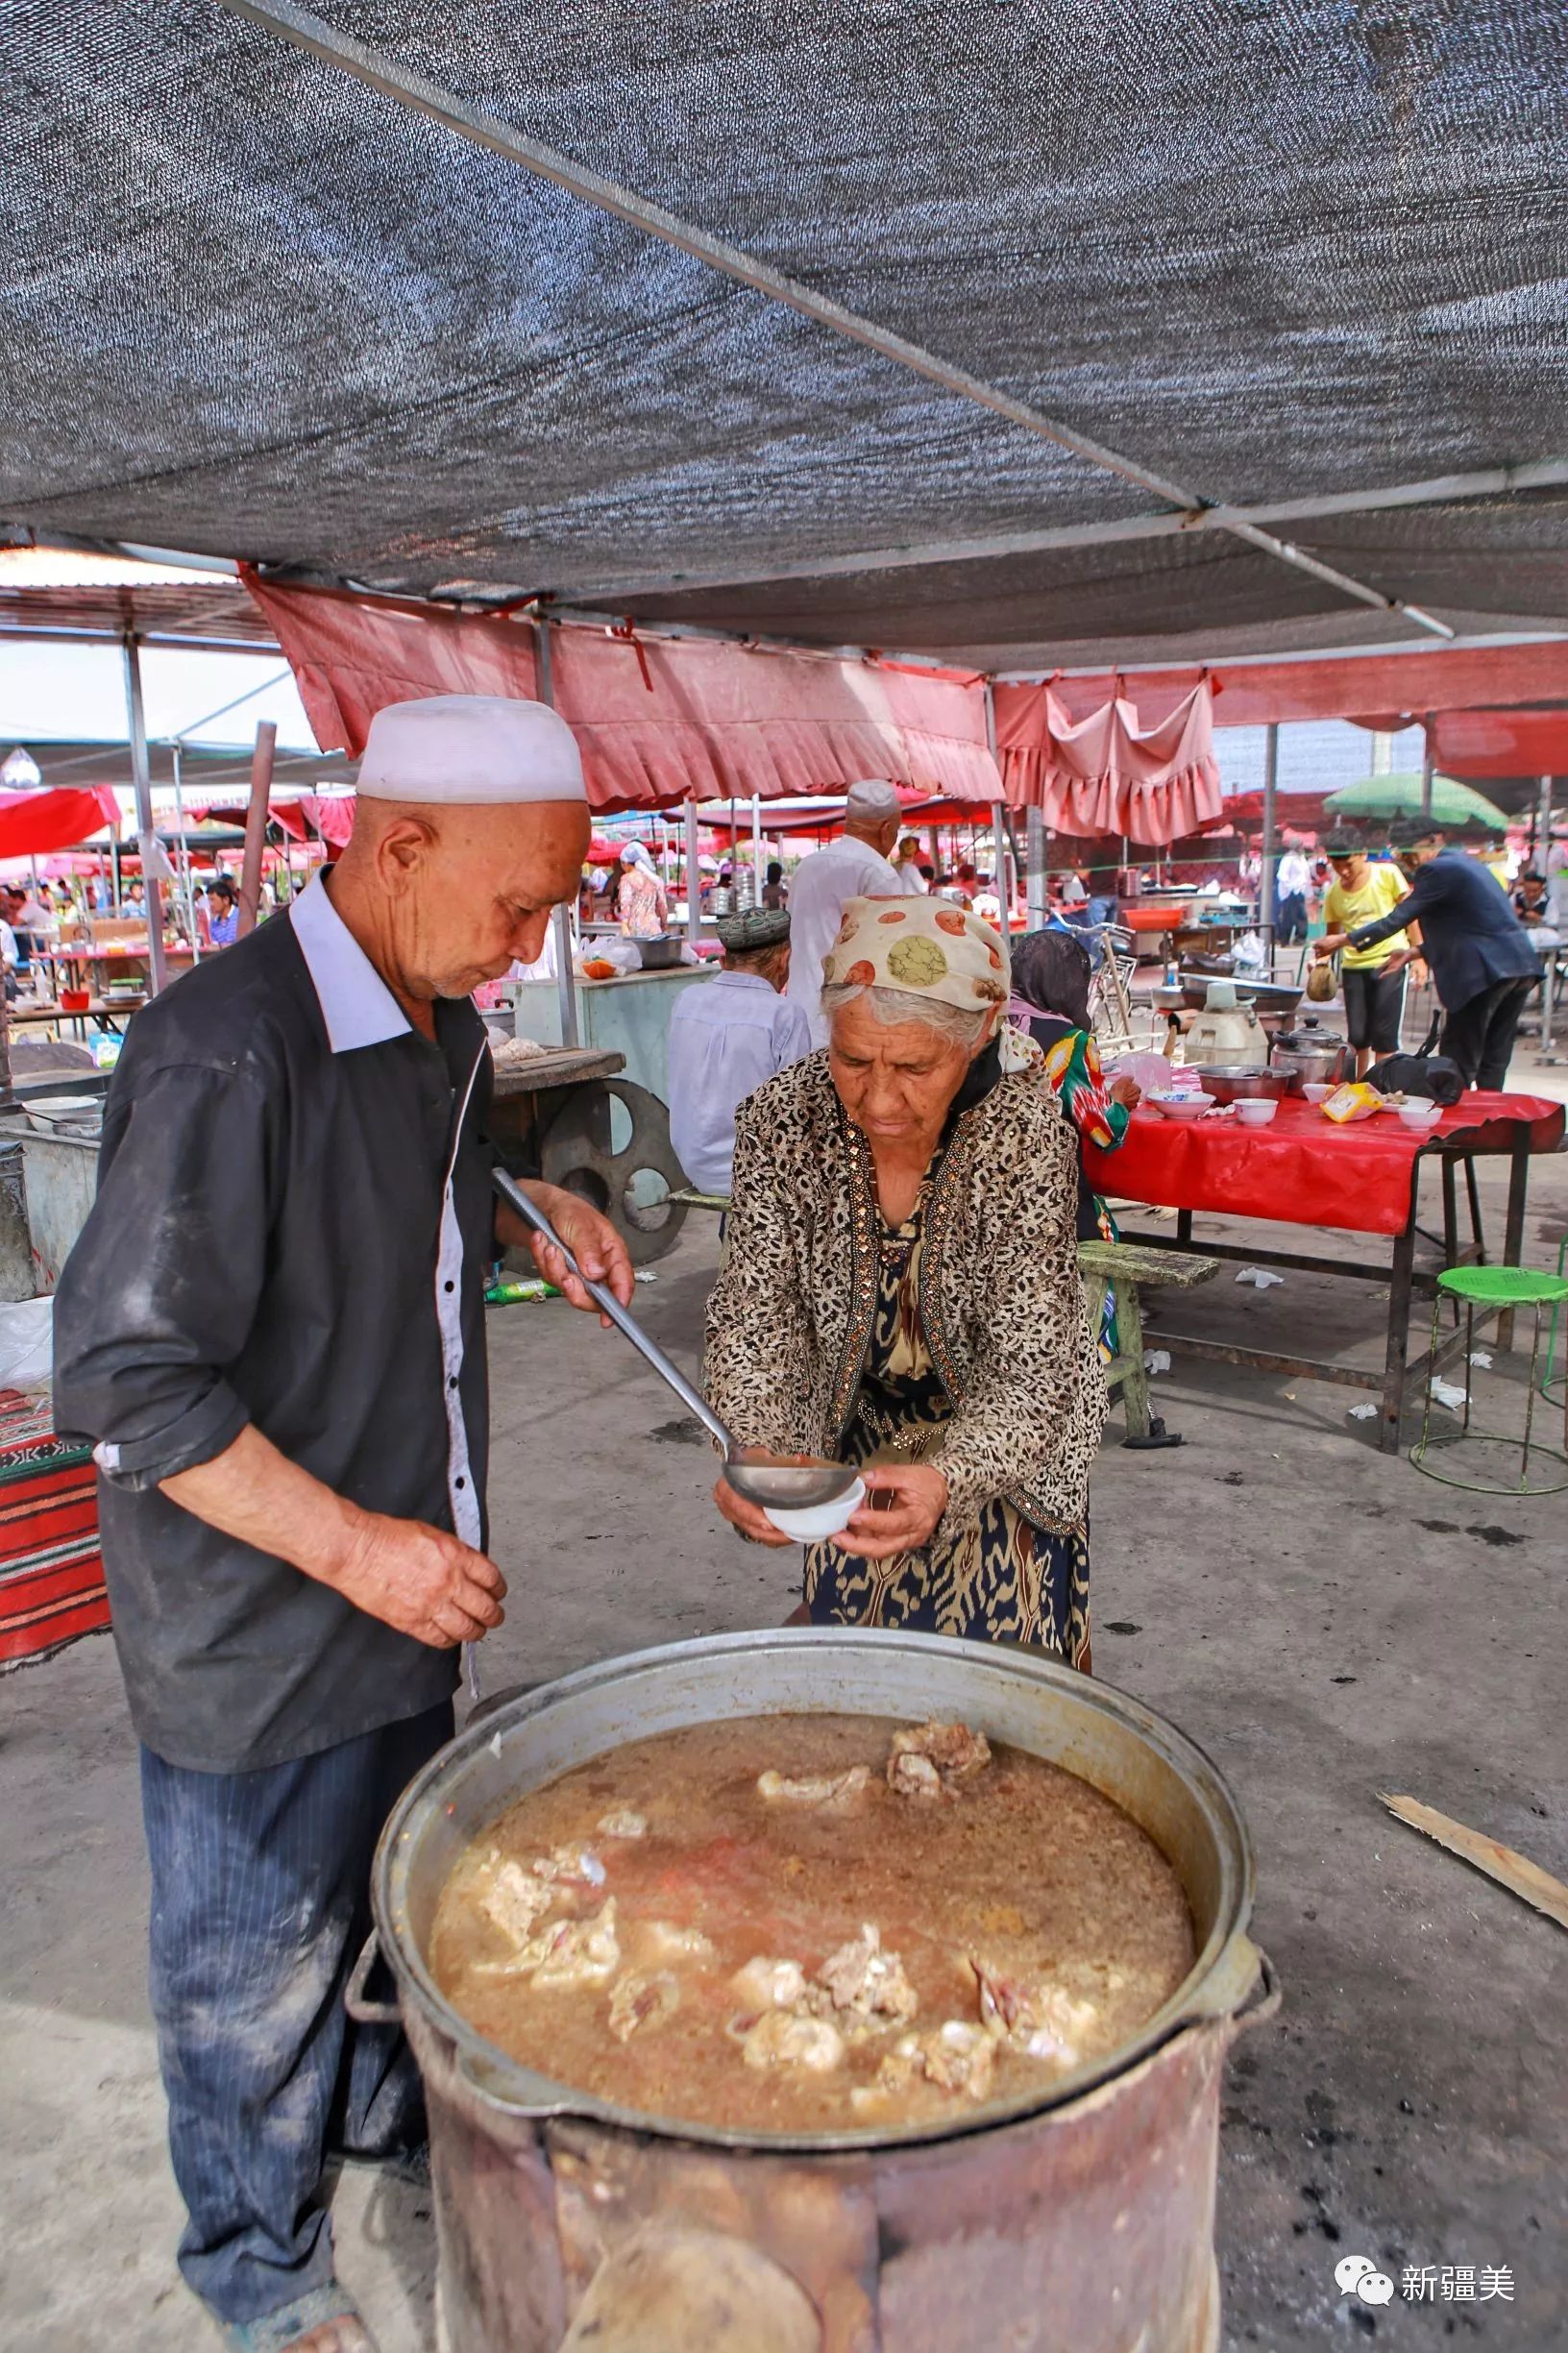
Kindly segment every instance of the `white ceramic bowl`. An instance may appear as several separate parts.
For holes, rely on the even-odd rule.
[[[1334,1091],[1333,1084],[1322,1082],[1304,1082],[1300,1091],[1308,1101],[1314,1105],[1321,1104]]]
[[[1409,1127],[1420,1129],[1433,1125],[1440,1116],[1441,1106],[1434,1102],[1405,1103],[1395,1107],[1399,1119]]]
[[[1248,1127],[1264,1127],[1273,1120],[1279,1109],[1278,1101],[1274,1099],[1242,1099],[1237,1101],[1234,1108],[1237,1121]]]
[[[863,1481],[857,1478],[845,1495],[830,1503],[804,1509],[767,1508],[765,1515],[775,1527],[797,1542],[806,1543],[821,1540],[841,1532],[846,1526],[863,1501],[867,1491]]]
[[[1213,1098],[1202,1092],[1192,1094],[1155,1096],[1146,1097],[1161,1115],[1179,1121],[1191,1121],[1207,1113],[1212,1106]]]

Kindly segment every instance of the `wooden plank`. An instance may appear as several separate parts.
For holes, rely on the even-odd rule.
[[[1110,1278],[1185,1288],[1213,1278],[1219,1271],[1216,1260],[1195,1254],[1181,1255],[1133,1241],[1083,1240],[1076,1245],[1080,1270]]]
[[[1568,1887],[1517,1851],[1411,1798],[1382,1794],[1382,1802],[1397,1818],[1459,1857],[1553,1920],[1558,1925],[1568,1930]]]
[[[618,1052],[589,1048],[547,1049],[524,1064],[497,1068],[494,1080],[494,1097],[502,1101],[552,1088],[615,1077],[625,1068],[625,1056]]]

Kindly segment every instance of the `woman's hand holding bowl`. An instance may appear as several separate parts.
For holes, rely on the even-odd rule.
[[[883,1558],[919,1548],[930,1540],[947,1506],[948,1484],[943,1473],[927,1463],[867,1466],[862,1474],[870,1493],[843,1533],[834,1540],[841,1551],[859,1557]]]

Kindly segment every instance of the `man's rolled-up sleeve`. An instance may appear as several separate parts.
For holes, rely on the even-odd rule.
[[[264,1277],[268,1240],[268,1116],[262,1088],[244,1074],[181,1065],[148,1076],[108,1150],[97,1200],[59,1282],[54,1319],[56,1428],[93,1439],[104,1475],[130,1488],[146,1488],[219,1455],[242,1433],[251,1415],[228,1376],[252,1329]]]

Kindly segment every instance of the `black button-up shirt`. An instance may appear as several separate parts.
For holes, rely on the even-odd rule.
[[[160,1494],[158,1482],[219,1455],[251,1421],[292,1461],[366,1509],[422,1520],[482,1545],[487,1413],[482,1289],[493,1250],[492,1150],[484,1134],[492,1072],[480,1019],[467,1001],[438,1006],[436,1044],[415,1032],[315,881],[284,917],[191,971],[136,1017],[109,1091],[97,1202],[60,1282],[55,1313],[56,1425],[97,1441],[103,1548],[113,1627],[138,1737],[171,1764],[228,1772],[290,1760],[427,1709],[452,1693],[458,1656],[404,1636],[280,1559],[221,1533]]]

